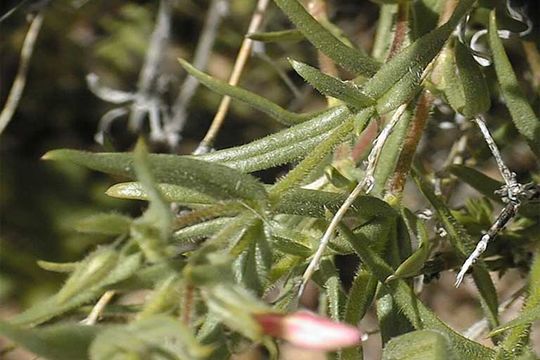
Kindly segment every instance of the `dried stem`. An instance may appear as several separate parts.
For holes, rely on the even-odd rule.
[[[193,60],[193,65],[200,70],[205,70],[209,61],[211,51],[214,45],[218,30],[223,18],[228,14],[229,0],[212,0],[206,15],[205,21],[197,46]],[[165,126],[165,130],[169,137],[169,147],[175,148],[179,139],[179,133],[185,125],[187,113],[187,108],[200,83],[197,79],[192,76],[188,75],[182,85],[172,109],[172,113],[170,121]]]
[[[402,48],[407,38],[408,31],[409,25],[409,2],[400,2],[398,5],[397,17],[396,22],[394,33],[394,37],[387,57],[387,61],[393,58]]]
[[[151,99],[154,97],[155,83],[158,75],[158,71],[166,51],[171,26],[172,0],[161,0],[159,6],[156,24],[150,39],[149,46],[143,66],[139,74],[137,94],[133,103],[129,120],[129,127],[134,131],[138,131],[141,127],[144,117],[148,111],[150,103],[155,102]]]
[[[328,227],[320,240],[318,249],[304,273],[298,296],[301,296],[307,283],[311,278],[313,274],[317,269],[328,244],[332,238],[337,227],[350,207],[359,195],[364,192],[367,194],[372,190],[374,183],[374,172],[383,147],[393,129],[405,111],[407,104],[403,104],[395,111],[390,122],[385,127],[376,139],[368,158],[368,162],[364,177],[360,183],[355,187],[333,217]]]
[[[215,138],[220,130],[230,105],[231,99],[229,96],[224,96],[222,99],[217,112],[207,133],[193,154],[201,154],[206,153],[212,148]],[[246,37],[243,41],[237,57],[230,77],[228,83],[231,85],[237,85],[239,81],[242,72],[249,56],[253,42],[254,41]],[[257,31],[261,25],[269,0],[259,0],[250,22],[247,33],[249,34]]]
[[[87,318],[81,321],[81,324],[88,325],[95,325],[97,321],[102,314],[104,310],[107,305],[111,300],[115,294],[115,290],[109,290],[104,293],[93,308]]]
[[[186,284],[183,294],[183,301],[181,311],[181,320],[183,324],[189,327],[190,326],[193,309],[193,306],[195,294],[195,287],[191,284]]]
[[[430,93],[424,92],[421,96],[417,104],[415,114],[412,123],[409,128],[403,143],[403,148],[399,156],[394,174],[390,181],[389,187],[390,191],[393,195],[398,196],[403,192],[407,176],[410,170],[412,162],[429,116],[429,114],[434,98]]]
[[[0,135],[1,135],[13,116],[16,110],[22,95],[25,85],[30,61],[34,48],[35,43],[43,23],[43,12],[38,12],[31,22],[27,33],[25,37],[21,51],[20,61],[16,76],[3,109],[0,115]]]

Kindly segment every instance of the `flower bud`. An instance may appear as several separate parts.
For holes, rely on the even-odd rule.
[[[361,333],[359,329],[350,325],[339,323],[306,311],[301,311],[290,314],[267,313],[255,315],[256,320],[262,328],[263,332],[267,335],[283,339],[296,346],[314,350],[331,351],[344,347],[354,346],[360,343],[361,339]]]

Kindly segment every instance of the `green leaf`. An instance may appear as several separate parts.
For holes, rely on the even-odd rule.
[[[106,247],[101,247],[89,255],[81,262],[77,266],[75,270],[70,276],[63,287],[56,296],[56,298],[59,304],[65,303],[69,299],[79,293],[83,290],[96,284],[102,281],[117,264],[118,258],[118,252],[113,248],[108,246]]]
[[[527,100],[526,96],[521,89],[509,59],[505,52],[503,45],[497,33],[497,28],[495,11],[493,10],[490,15],[488,36],[493,58],[494,65],[502,95],[510,112],[514,124],[520,133],[527,141],[532,151],[540,158],[540,122]]]
[[[455,51],[456,63],[463,90],[465,103],[464,104],[463,114],[467,117],[472,117],[479,114],[487,112],[491,106],[490,93],[487,84],[483,75],[482,70],[478,64],[474,59],[468,48],[460,42],[458,40],[455,45]]]
[[[231,256],[238,256],[233,265],[236,277],[239,283],[243,284],[246,288],[252,290],[261,297],[267,285],[269,271],[272,264],[272,251],[267,241],[265,232],[263,230],[263,225],[261,221],[257,221],[245,232],[243,237],[235,247],[231,251]],[[244,251],[239,252],[241,246],[246,247]],[[240,241],[243,245],[239,246]]]
[[[313,252],[310,246],[311,240],[307,235],[300,231],[294,230],[280,224],[277,222],[273,223],[269,230],[272,238],[272,246],[276,249],[286,254],[307,258],[312,255]]]
[[[181,283],[178,274],[173,274],[161,281],[154,290],[151,295],[146,298],[143,309],[137,315],[137,319],[144,319],[162,313],[169,313],[178,307],[179,303],[178,297],[181,293]]]
[[[286,30],[267,32],[257,32],[245,35],[248,38],[256,41],[267,42],[297,42],[303,40],[304,36],[300,30],[296,29],[289,29],[291,30]]]
[[[459,4],[447,23],[421,37],[398,54],[388,62],[384,64],[378,72],[366,82],[362,89],[364,94],[372,98],[377,99],[377,113],[382,114],[387,113],[413,98],[418,91],[418,87],[422,81],[424,70],[439,53],[449,37],[461,19],[470,9],[476,0],[462,0]]]
[[[376,278],[368,271],[363,268],[359,270],[354,279],[347,298],[345,309],[344,321],[354,326],[357,326],[368,310],[374,300],[378,282]],[[361,346],[342,350],[341,357],[344,360],[356,360],[363,357],[361,351]]]
[[[341,100],[346,104],[355,108],[360,109],[373,105],[376,101],[364,95],[359,88],[353,82],[345,82],[341,80],[325,74],[319,71],[319,70],[308,65],[291,59],[290,61],[295,71],[320,92],[324,95],[330,96]]]
[[[300,159],[311,152],[315,147],[328,137],[331,132],[345,120],[350,114],[345,106],[339,106],[328,109],[310,120],[244,145],[207,154],[196,157],[200,159],[213,162],[219,162],[229,167],[245,172],[251,172],[276,166]]]
[[[137,271],[133,273],[128,277],[119,282],[114,285],[114,289],[122,290],[122,291],[146,289],[152,289],[165,278],[180,274],[186,263],[184,259],[168,259],[161,262],[137,269]]]
[[[257,299],[249,292],[243,288],[233,284],[218,283],[213,286],[205,288],[202,293],[206,301],[211,314],[219,318],[225,325],[233,330],[240,332],[241,334],[254,341],[260,341],[262,337],[262,330],[253,316],[255,314],[273,312],[268,306]]]
[[[389,290],[397,304],[416,329],[420,330],[422,329],[435,330],[445,334],[456,354],[460,359],[467,359],[471,358],[486,359],[490,358],[494,352],[490,349],[480,344],[465,338],[451,329],[430,310],[417,299],[412,290],[403,280],[398,279],[385,285]],[[371,248],[369,239],[365,234],[359,233],[353,233],[343,224],[340,228],[340,232],[345,235],[360,257],[362,261],[372,274],[377,278],[379,282],[384,282],[393,272],[392,268]],[[380,226],[387,226],[384,223]]]
[[[374,175],[375,181],[372,191],[373,195],[381,195],[388,181],[393,175],[407,135],[413,116],[413,111],[410,105],[402,115],[400,119],[385,142],[378,160],[376,166]]]
[[[75,262],[65,263],[59,263],[51,262],[40,260],[37,261],[38,266],[45,270],[54,272],[67,273],[72,272],[76,270],[79,263]]]
[[[319,50],[345,69],[350,71],[357,75],[361,75],[365,77],[370,77],[377,71],[379,64],[358,50],[346,45],[310,15],[298,0],[274,0],[274,1],[311,43]]]
[[[505,184],[488,176],[472,168],[462,165],[451,165],[448,169],[451,173],[489,199],[502,204],[502,198],[494,193],[499,189]],[[519,209],[519,214],[529,217],[536,217],[539,212],[539,207],[538,203],[532,202],[524,203]]]
[[[360,124],[364,125],[371,117],[373,113],[373,108],[367,108],[355,114],[346,120],[339,126],[309,154],[293,169],[287,173],[287,175],[274,184],[269,193],[272,199],[279,198],[285,192],[302,184],[309,175],[320,166],[322,161],[341,143],[345,141],[352,134],[354,127]]]
[[[173,241],[179,241],[183,242],[188,241],[194,241],[213,235],[233,220],[232,218],[222,217],[197,224],[187,227],[181,229],[174,232],[172,236]]]
[[[149,199],[149,206],[142,216],[134,221],[131,227],[131,238],[136,241],[148,260],[151,262],[158,262],[167,256],[165,248],[172,230],[172,213],[169,205],[164,200],[154,181],[150,168],[146,147],[143,141],[139,140],[134,152],[134,167],[135,173]]]
[[[94,360],[129,359],[158,358],[189,359],[205,359],[212,353],[212,347],[200,345],[190,330],[178,320],[164,315],[157,315],[122,326],[114,326],[100,333],[92,343],[90,347],[90,358]]]
[[[465,105],[465,97],[464,90],[457,72],[457,67],[454,54],[451,47],[447,46],[441,53],[440,58],[439,56],[442,73],[440,86],[444,93],[449,104],[453,110],[461,114]]]
[[[495,194],[496,190],[500,189],[503,184],[496,180],[472,168],[462,165],[451,165],[448,169],[450,172],[461,180],[466,183],[485,196],[492,200],[500,202],[502,201],[500,197]]]
[[[266,196],[266,191],[260,182],[254,178],[225,166],[187,157],[172,155],[153,154],[148,156],[151,173],[156,181],[188,187],[218,199],[242,199],[255,201],[262,206],[265,202]],[[115,175],[136,178],[133,166],[133,155],[129,153],[94,153],[72,150],[54,150],[44,155],[43,159],[68,161],[95,170]]]
[[[419,0],[417,1],[413,1],[411,5],[411,18],[412,22],[411,29],[412,27],[411,35],[414,40],[433,30],[437,25],[441,8],[444,4],[438,0]]]
[[[372,52],[372,56],[379,61],[384,61],[391,46],[393,35],[394,20],[396,16],[398,8],[396,4],[384,4],[380,6],[378,23],[377,25]]]
[[[103,326],[90,326],[75,324],[62,324],[46,326],[38,328],[23,328],[0,321],[0,335],[4,336],[37,355],[52,360],[58,360],[89,359],[87,351],[91,343],[96,336],[108,328]]]
[[[89,216],[76,222],[75,229],[80,232],[86,233],[110,235],[119,235],[128,233],[132,219],[130,217],[116,213],[102,213]]]
[[[384,349],[382,359],[385,360],[414,360],[418,359],[445,360],[457,359],[452,348],[448,342],[447,338],[442,334],[436,331],[426,330],[419,330],[391,339]]]
[[[286,110],[274,103],[261,96],[236,86],[231,85],[223,81],[214,78],[198,70],[183,59],[178,59],[183,68],[191,75],[199,80],[204,85],[213,91],[221,95],[228,96],[232,98],[243,102],[267,114],[281,123],[288,125],[298,124],[312,118],[315,114],[297,114]]]
[[[279,200],[274,207],[275,213],[280,213],[318,218],[326,218],[326,210],[334,213],[339,209],[347,197],[347,195],[325,191],[296,188],[285,193]],[[348,210],[362,219],[368,220],[374,217],[395,217],[396,213],[387,203],[377,198],[369,196],[359,196]]]
[[[82,288],[81,291],[75,294],[64,301],[60,301],[57,296],[53,296],[45,300],[40,302],[11,319],[10,322],[16,325],[37,325],[57,316],[63,314],[95,299],[102,295],[107,289],[115,288],[115,284],[127,279],[135,273],[140,268],[141,262],[141,258],[140,254],[134,254],[118,260],[116,267],[109,271],[106,276],[99,282],[88,288]]]
[[[417,249],[403,261],[401,263],[394,273],[385,281],[387,282],[399,278],[403,278],[412,277],[420,274],[423,267],[431,252],[432,244],[429,243],[429,237],[425,222],[412,213],[409,209],[403,208],[401,212],[401,220],[400,224],[405,225],[406,230],[402,227],[400,230],[409,234],[408,238],[410,244],[410,235],[414,235],[417,239],[418,245]]]
[[[164,184],[156,184],[165,201],[188,205],[191,204],[212,204],[216,202],[214,198],[205,194],[180,185]],[[140,182],[126,182],[113,185],[106,192],[106,194],[112,197],[126,199],[149,200],[148,195]]]
[[[495,329],[489,336],[495,336],[505,331],[509,330],[504,340],[499,347],[499,354],[504,353],[510,354],[513,357],[517,357],[524,349],[530,337],[531,325],[534,321],[540,318],[540,250],[536,249],[534,258],[529,275],[528,284],[528,295],[522,310],[517,318]]]
[[[465,259],[475,249],[475,243],[464,228],[451,213],[450,209],[446,205],[439,197],[435,195],[430,186],[423,178],[417,169],[414,169],[412,175],[419,189],[428,201],[434,208],[438,218],[448,235],[449,239],[457,254],[461,259]],[[480,259],[473,268],[473,277],[476,285],[480,293],[481,301],[491,326],[494,327],[498,325],[498,303],[496,290],[485,263]]]

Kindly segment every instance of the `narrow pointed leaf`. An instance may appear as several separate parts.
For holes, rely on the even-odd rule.
[[[70,276],[62,288],[56,296],[57,301],[62,304],[85,289],[94,285],[102,281],[117,264],[118,258],[117,252],[112,247],[103,247],[98,249],[89,255],[83,261],[78,264],[76,269]]]
[[[207,221],[187,227],[181,229],[174,232],[172,236],[173,241],[178,241],[182,242],[189,241],[194,241],[213,235],[225,226],[232,221],[232,218],[223,217]]]
[[[256,41],[267,42],[297,42],[303,40],[304,36],[300,30],[296,29],[289,29],[291,30],[286,30],[267,32],[258,32],[249,34],[245,37]]]
[[[149,154],[150,170],[156,181],[185,186],[219,199],[227,199],[236,198],[264,202],[267,193],[261,183],[254,178],[222,165],[215,164],[192,158],[173,155]],[[94,153],[72,150],[54,150],[44,155],[44,159],[69,161],[99,171],[115,175],[131,178],[135,177],[133,165],[133,155],[129,153]]]
[[[494,193],[497,190],[504,184],[472,168],[462,165],[451,165],[448,170],[454,175],[472,187],[483,195],[493,200],[500,202],[501,198]]]
[[[299,114],[293,113],[284,109],[278,105],[268,100],[261,96],[236,86],[231,85],[223,81],[214,78],[198,70],[186,61],[182,59],[178,59],[180,63],[188,73],[196,78],[204,85],[213,91],[225,96],[229,96],[234,99],[241,101],[267,114],[278,121],[286,125],[291,125],[303,122],[313,117],[313,114]]]
[[[444,334],[448,339],[457,356],[461,358],[490,358],[494,353],[494,351],[476,342],[465,338],[461,335],[450,328],[443,322],[417,298],[405,281],[399,279],[386,285],[398,305],[417,330],[425,329],[438,331]],[[362,234],[354,234],[344,225],[340,227],[340,232],[346,236],[356,250],[362,261],[379,282],[384,282],[385,279],[393,273],[392,268],[370,247],[368,238]]]
[[[455,45],[455,51],[456,63],[463,90],[465,103],[464,105],[463,114],[467,117],[471,117],[488,111],[491,105],[490,94],[486,81],[482,73],[482,70],[479,65],[474,59],[468,48],[460,42],[458,40]]]
[[[38,266],[45,270],[50,271],[62,273],[66,273],[73,272],[77,267],[79,263],[75,262],[65,263],[59,263],[51,262],[40,260],[37,261]]]
[[[343,101],[347,105],[360,109],[373,105],[376,102],[362,93],[359,87],[357,87],[353,82],[346,82],[321,72],[317,69],[306,64],[294,60],[290,60],[291,63],[296,72],[320,92],[324,95],[330,96]]]
[[[311,190],[298,188],[289,191],[283,195],[275,206],[275,212],[280,213],[299,215],[318,218],[326,218],[326,210],[335,213],[343,203],[347,196],[343,194],[317,190]],[[369,196],[359,196],[350,208],[350,212],[354,213],[363,219],[369,219],[376,216],[387,217],[395,217],[396,213],[387,203],[377,198]]]
[[[167,201],[182,204],[212,204],[216,202],[214,198],[202,193],[183,186],[168,184],[156,184],[163,197]],[[140,182],[126,182],[116,184],[107,189],[106,194],[112,197],[126,199],[149,200],[148,195]]]
[[[359,126],[363,127],[369,120],[373,114],[373,108],[369,107],[351,116],[347,119],[339,126],[323,141],[312,150],[295,168],[288,172],[286,176],[282,178],[272,186],[269,192],[270,197],[275,199],[285,192],[302,184],[311,173],[321,166],[321,162],[329,156],[339,144],[343,143],[346,139],[352,135],[355,126]]]
[[[172,213],[169,204],[164,199],[157,186],[151,173],[147,150],[143,141],[139,140],[134,152],[134,163],[133,165],[135,173],[149,199],[149,204],[148,208],[140,218],[134,220],[130,230],[131,238],[136,241],[149,261],[154,262],[160,261],[167,256],[165,248],[172,229]]]
[[[437,331],[423,330],[419,330],[394,338],[388,342],[383,351],[382,360],[411,360],[420,359],[443,360],[458,360],[454,353],[452,347],[445,336]]]
[[[493,10],[490,15],[488,36],[493,58],[494,65],[502,95],[509,110],[514,124],[523,137],[526,139],[532,151],[540,158],[540,121],[529,104],[525,95],[521,89],[509,59],[505,51],[501,40],[498,35],[495,11]]]
[[[262,222],[257,222],[246,231],[244,237],[241,241],[247,243],[247,249],[238,255],[234,265],[237,278],[239,282],[249,289],[256,292],[261,297],[267,284],[269,271],[272,264],[272,252],[263,229]],[[233,249],[232,251],[237,251]],[[233,253],[232,255],[237,255]]]
[[[368,77],[372,76],[377,70],[379,66],[378,63],[358,50],[346,45],[310,15],[298,0],[274,0],[281,9],[312,44],[319,50],[345,69],[350,71],[357,75]]]
[[[96,299],[111,287],[133,275],[141,267],[141,258],[140,254],[134,254],[121,259],[117,262],[117,266],[108,273],[106,277],[96,284],[81,291],[63,302],[58,300],[57,296],[53,296],[45,300],[40,302],[11,319],[10,322],[17,325],[37,325],[57,316],[63,314],[91,301]]]
[[[87,351],[91,343],[98,334],[108,328],[104,326],[88,326],[77,324],[64,324],[52,325],[39,328],[23,328],[9,324],[4,322],[0,322],[0,335],[9,339],[40,357],[57,360],[89,359]]]
[[[499,348],[499,354],[504,353],[510,354],[516,358],[525,348],[530,336],[531,324],[540,318],[540,252],[537,248],[533,261],[530,272],[528,283],[528,295],[522,310],[517,318],[502,326],[495,329],[489,336],[494,336],[504,331],[509,330]]]
[[[130,217],[116,213],[103,213],[89,216],[76,222],[75,229],[80,232],[96,234],[115,235],[121,235],[129,232],[129,227],[132,221]]]
[[[417,170],[413,171],[413,177],[419,189],[434,208],[438,218],[448,235],[450,242],[461,259],[465,259],[475,249],[475,243],[463,226],[452,214],[450,210],[446,205],[433,191]],[[490,324],[493,328],[498,325],[498,297],[495,287],[484,262],[479,260],[473,268],[473,277],[480,294],[481,301]]]
[[[92,360],[103,360],[129,358],[139,359],[146,358],[157,358],[170,359],[174,358],[189,359],[206,359],[212,351],[212,347],[199,344],[191,330],[175,318],[163,315],[156,315],[126,325],[111,327],[99,334],[90,347],[89,352]]]
[[[447,23],[421,37],[398,54],[388,62],[384,64],[376,74],[366,82],[362,89],[367,96],[377,99],[377,111],[381,114],[391,111],[407,101],[413,98],[417,92],[426,68],[439,53],[449,37],[461,19],[470,9],[476,0],[462,0],[458,5]]]
[[[232,168],[245,172],[250,172],[267,168],[297,160],[309,153],[318,144],[327,137],[333,129],[341,124],[350,113],[345,106],[338,106],[327,110],[315,116],[310,120],[244,145],[199,156],[196,158],[212,162],[219,162]]]
[[[346,301],[345,310],[344,321],[354,326],[358,325],[368,310],[374,300],[378,282],[376,278],[368,271],[362,268],[357,274],[354,279]],[[361,346],[358,347],[343,349],[341,353],[341,358],[344,360],[355,360],[363,358]]]

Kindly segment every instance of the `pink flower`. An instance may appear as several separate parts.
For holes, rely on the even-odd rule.
[[[256,319],[262,328],[264,333],[271,336],[283,339],[296,346],[316,350],[330,351],[359,344],[361,340],[361,334],[360,330],[352,326],[336,322],[307,311],[301,311],[290,314],[267,313],[254,315]]]

